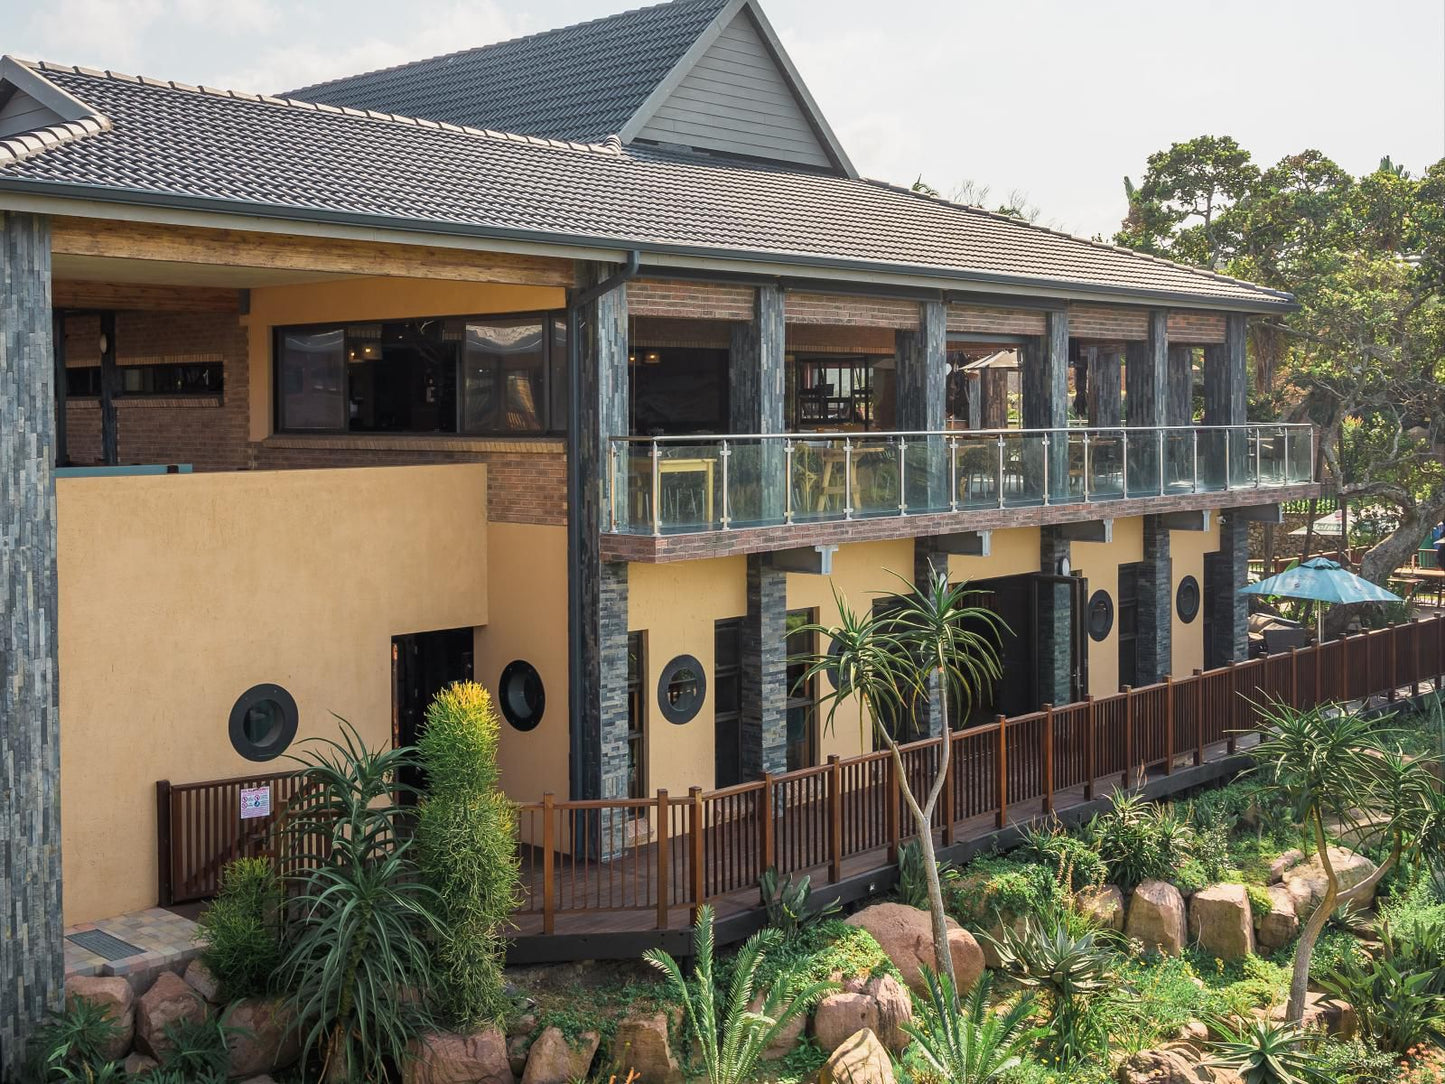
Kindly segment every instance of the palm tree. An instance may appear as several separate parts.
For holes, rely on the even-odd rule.
[[[1020,1063],[1022,1054],[1043,1029],[1028,1026],[1035,1007],[1031,993],[1019,998],[1009,1007],[996,1012],[989,1002],[994,976],[986,971],[960,1009],[957,993],[946,975],[938,975],[924,964],[922,971],[928,998],[919,999],[915,1019],[902,1027],[917,1042],[920,1053],[949,1084],[994,1084]]]

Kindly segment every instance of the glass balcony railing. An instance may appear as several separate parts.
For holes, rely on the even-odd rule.
[[[1231,426],[1132,427],[885,433],[803,433],[764,435],[612,438],[604,481],[604,522],[610,532],[662,535],[817,522],[1047,505],[1086,503],[1299,485],[1313,482],[1314,434],[1311,425],[1274,423]]]

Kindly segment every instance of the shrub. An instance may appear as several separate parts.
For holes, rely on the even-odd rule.
[[[1215,1027],[1224,1037],[1212,1044],[1215,1055],[1206,1065],[1235,1072],[1247,1084],[1336,1084],[1322,1075],[1319,1064],[1304,1048],[1304,1037],[1295,1026],[1253,1019],[1243,1023],[1237,1030],[1224,1022],[1216,1022]]]
[[[1252,914],[1255,919],[1262,919],[1268,916],[1273,910],[1274,906],[1273,901],[1267,889],[1257,885],[1250,884],[1245,886],[1250,905]]]
[[[464,1030],[503,1019],[507,1008],[502,979],[503,931],[520,897],[518,857],[515,842],[515,806],[499,791],[497,757],[499,722],[489,693],[475,682],[461,682],[442,690],[426,711],[426,728],[417,746],[427,779],[427,794],[420,806],[416,831],[418,863],[423,880],[435,891],[440,929],[433,937],[436,1004],[450,1024]]]
[[[1350,959],[1319,982],[1322,988],[1355,1006],[1362,1032],[1383,1049],[1401,1054],[1423,1042],[1445,1040],[1445,996],[1432,991],[1440,965],[1431,971],[1407,973],[1387,956],[1364,963]]]
[[[1016,916],[1038,914],[1054,901],[1056,885],[1052,870],[1040,865],[1006,858],[986,857],[971,861],[945,889],[946,904],[951,915],[962,924],[978,931],[986,931],[997,923],[1001,915]]]
[[[73,1081],[114,1081],[120,1079],[119,1064],[106,1062],[101,1055],[105,1047],[117,1038],[120,1032],[119,1024],[112,1020],[107,1007],[86,999],[76,999],[57,1011],[50,1011],[31,1037],[28,1051],[29,1071],[28,1079],[44,1084]]]
[[[871,977],[888,973],[897,974],[897,970],[873,936],[865,930],[838,919],[826,919],[816,924],[805,927],[792,936],[786,936],[770,949],[758,967],[754,981],[760,986],[770,985],[783,971],[792,972],[805,982],[821,982],[838,972],[846,977],[861,976]],[[725,960],[717,967],[722,983],[730,982],[733,960]]]
[[[808,874],[796,881],[791,874],[780,881],[775,867],[768,867],[759,878],[760,895],[771,927],[778,929],[786,939],[808,926],[825,920],[840,912],[841,908],[836,899],[815,910],[811,903],[811,878]]]
[[[1017,852],[1023,858],[1050,867],[1059,883],[1067,882],[1067,887],[1073,891],[1104,883],[1108,874],[1107,867],[1098,853],[1083,840],[1067,833],[1058,822],[1054,821],[1042,829],[1025,829],[1023,840]]]
[[[1112,810],[1095,816],[1084,826],[1083,837],[1097,852],[1107,868],[1109,880],[1130,891],[1144,880],[1155,879],[1169,880],[1190,856],[1193,831],[1169,804],[1156,804],[1136,795],[1132,796],[1116,791],[1112,797]]]
[[[242,1030],[225,1026],[215,1017],[201,1020],[182,1020],[167,1026],[164,1031],[170,1046],[161,1069],[166,1073],[191,1084],[225,1084],[229,1065],[228,1040]]]
[[[924,964],[923,973],[928,997],[919,999],[914,1020],[902,1027],[917,1042],[922,1057],[951,1084],[993,1084],[1021,1062],[1021,1055],[1027,1044],[1043,1032],[1028,1027],[1034,1005],[1029,995],[998,1012],[989,1005],[993,974],[985,972],[962,1004],[948,976],[939,976]]]
[[[1169,879],[1180,891],[1184,896],[1189,896],[1214,883],[1214,879],[1209,876],[1202,863],[1195,859],[1191,858],[1182,863]]]
[[[198,934],[208,943],[200,957],[218,981],[225,997],[233,1000],[265,993],[282,958],[281,927],[282,890],[273,863],[267,858],[243,858],[230,863],[222,871],[220,891],[211,905],[198,919]]]

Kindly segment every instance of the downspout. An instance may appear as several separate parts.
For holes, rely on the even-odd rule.
[[[581,515],[584,486],[597,484],[597,477],[583,479],[581,469],[583,393],[597,394],[597,388],[582,388],[581,313],[589,305],[635,277],[640,267],[640,251],[628,252],[623,268],[581,292],[569,292],[567,308],[567,336],[569,392],[567,440],[568,616],[569,746],[569,797],[575,800],[586,798],[588,775],[583,730],[584,651],[589,631],[583,626],[582,563],[586,530],[600,530],[600,523],[585,524]]]

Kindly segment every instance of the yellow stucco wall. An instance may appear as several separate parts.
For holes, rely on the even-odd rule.
[[[1072,567],[1087,577],[1089,597],[1099,589],[1107,591],[1115,606],[1115,619],[1106,638],[1097,642],[1086,635],[1088,654],[1088,691],[1095,696],[1103,696],[1119,691],[1118,607],[1119,593],[1119,566],[1143,560],[1143,519],[1136,517],[1114,521],[1112,543],[1072,542],[1070,556]]]
[[[1203,613],[1206,601],[1203,597],[1204,575],[1204,554],[1219,551],[1218,513],[1211,515],[1209,529],[1205,531],[1170,531],[1171,574],[1171,613],[1172,675],[1177,678],[1190,675],[1194,669],[1203,669],[1205,656],[1203,631],[1204,627]],[[1192,575],[1200,586],[1201,596],[1200,613],[1187,625],[1180,620],[1176,603],[1178,586],[1186,575]]]
[[[663,564],[633,564],[629,566],[629,630],[645,632],[642,680],[646,761],[644,770],[647,794],[664,787],[671,795],[685,794],[692,785],[712,790],[715,781],[714,708],[714,622],[747,615],[745,556]],[[701,710],[689,723],[678,725],[665,720],[657,709],[657,684],[660,673],[671,659],[680,654],[691,654],[701,663],[706,677],[706,693]]]
[[[332,711],[352,721],[373,745],[390,744],[392,635],[480,625],[488,620],[485,465],[460,464],[330,471],[296,471],[79,479],[58,481],[59,635],[65,922],[76,923],[154,905],[156,901],[155,781],[201,781],[289,767],[285,759],[258,766],[236,754],[228,739],[228,717],[237,696],[258,683],[275,682],[293,693],[301,715],[298,737],[336,734]]]
[[[565,306],[565,291],[560,288],[395,278],[350,278],[299,285],[256,288],[250,291],[250,312],[241,320],[249,329],[250,440],[262,440],[272,432],[272,327],[338,321],[369,321],[434,316],[464,315],[560,309]]]
[[[499,754],[502,786],[516,802],[537,802],[547,791],[565,800],[569,790],[568,661],[565,628],[567,609],[566,528],[492,522],[489,528],[487,553],[489,606],[492,622],[476,631],[475,678],[495,694],[503,667],[519,658],[535,666],[543,682],[546,700],[542,720],[534,729],[521,733],[502,719]]]

